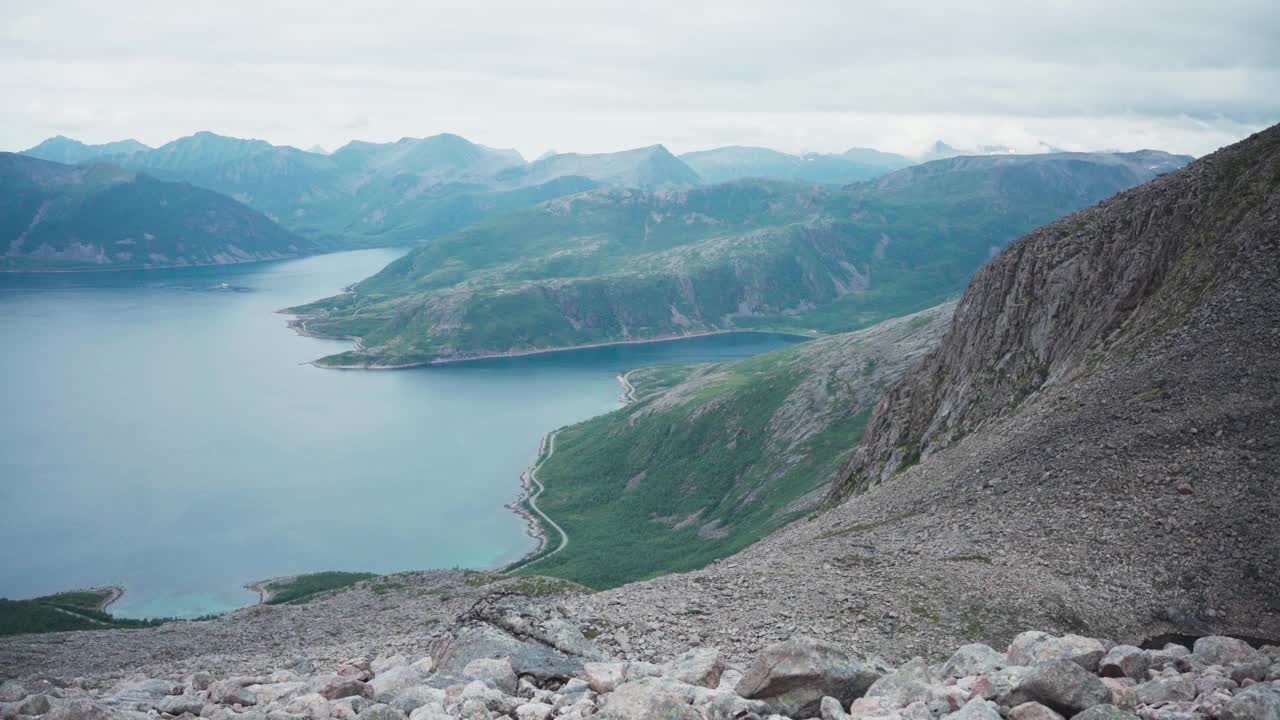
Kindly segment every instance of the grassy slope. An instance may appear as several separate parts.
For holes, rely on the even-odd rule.
[[[950,305],[856,333],[827,338],[736,362],[637,370],[628,376],[636,388],[637,402],[619,411],[563,429],[557,436],[555,454],[540,468],[539,479],[547,486],[538,504],[570,534],[570,545],[559,553],[520,569],[521,573],[557,576],[598,588],[699,567],[738,550],[785,523],[812,511],[830,478],[856,444],[871,409],[886,383],[898,377],[913,357],[932,346],[947,324]]]
[[[100,609],[112,592],[107,589],[60,593],[27,600],[12,600],[0,598],[0,636],[7,635],[84,630],[97,630],[117,628],[144,627],[162,623],[162,619],[140,620],[115,618]]]
[[[323,593],[347,587],[361,581],[376,577],[374,573],[362,572],[326,571],[300,575],[262,584],[262,588],[272,594],[265,604],[299,604],[307,602]]]
[[[764,181],[743,181],[679,192],[608,191],[584,194],[496,217],[411,253],[345,294],[298,308],[309,329],[322,334],[359,336],[365,348],[325,359],[333,365],[386,365],[730,328],[791,331],[844,332],[936,304],[963,287],[972,273],[1007,242],[1033,227],[1143,180],[1144,165],[1105,158],[1071,156],[975,162],[971,157],[921,166],[839,191]]]

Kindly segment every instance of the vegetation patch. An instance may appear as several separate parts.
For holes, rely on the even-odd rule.
[[[265,602],[272,605],[285,604],[301,604],[314,600],[319,594],[351,586],[358,582],[377,577],[374,573],[361,572],[325,571],[296,576],[267,583],[261,587],[271,596]]]

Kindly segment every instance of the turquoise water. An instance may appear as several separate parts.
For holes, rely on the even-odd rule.
[[[618,407],[617,371],[643,365],[726,359],[770,350],[795,341],[776,335],[730,335],[395,371],[318,370],[304,362],[346,348],[349,343],[296,336],[274,310],[329,295],[379,269],[404,251],[385,248],[247,266],[133,272],[0,275],[0,397],[0,597],[25,597],[88,586],[119,584],[128,592],[111,610],[124,617],[191,616],[243,606],[257,599],[243,584],[268,577],[327,569],[385,572],[436,567],[494,567],[516,559],[533,547],[522,521],[503,506],[519,494],[518,474],[529,463],[544,432]]]

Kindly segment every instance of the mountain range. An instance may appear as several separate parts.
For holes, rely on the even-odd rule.
[[[911,167],[842,189],[762,180],[742,180],[707,186],[653,190],[605,188],[498,215],[417,249],[344,294],[292,309],[303,332],[359,338],[357,350],[321,360],[323,365],[378,367],[740,329],[763,329],[810,334],[848,331],[939,303],[961,289],[973,272],[1020,233],[1187,163],[1191,158],[1146,151],[1121,154],[1062,154],[961,157]]]
[[[0,240],[6,249],[0,263],[5,270],[126,268],[235,263],[296,256],[316,250],[311,242],[278,226],[261,213],[217,193],[183,183],[167,182],[105,163],[67,165],[9,153],[0,153]]]

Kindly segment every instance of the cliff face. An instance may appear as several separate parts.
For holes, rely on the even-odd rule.
[[[1280,203],[1280,127],[1274,127],[1171,174],[1041,228],[1017,242],[976,274],[958,307],[953,326],[943,343],[880,401],[857,452],[834,481],[832,495],[839,499],[888,479],[897,472],[960,440],[993,418],[1009,414],[1030,397],[1093,372],[1104,359],[1123,363],[1169,334],[1195,332],[1188,324],[1192,310],[1237,288],[1275,301],[1277,207]],[[1235,342],[1268,335],[1261,318],[1242,316],[1235,304],[1215,310],[1221,320],[1239,323]]]

